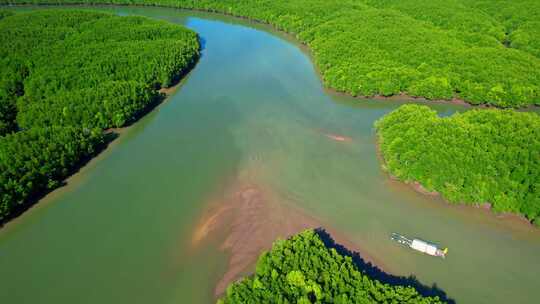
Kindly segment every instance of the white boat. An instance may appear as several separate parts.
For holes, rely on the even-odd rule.
[[[436,244],[425,241],[417,238],[411,239],[397,233],[392,233],[391,236],[392,240],[396,241],[399,243],[417,251],[433,256],[441,257],[445,257],[448,251],[448,248],[439,248]]]

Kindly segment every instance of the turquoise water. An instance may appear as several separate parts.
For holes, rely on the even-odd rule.
[[[510,219],[504,220],[480,209],[450,206],[436,198],[425,196],[391,179],[381,170],[376,151],[373,121],[404,103],[396,101],[356,100],[325,91],[308,55],[290,39],[263,26],[220,16],[160,8],[106,8],[121,15],[138,14],[184,24],[200,34],[204,45],[201,60],[176,93],[154,111],[129,128],[101,155],[70,180],[67,186],[53,193],[24,215],[0,230],[0,303],[212,303],[214,286],[226,270],[227,252],[220,251],[217,239],[194,249],[190,243],[193,229],[209,201],[227,186],[228,181],[246,172],[254,172],[265,185],[302,210],[339,231],[362,249],[361,254],[373,257],[386,270],[398,275],[414,275],[425,285],[436,284],[459,303],[532,303],[538,283],[540,242],[540,232],[526,224]],[[390,242],[389,235],[394,231],[443,243],[451,249],[445,261],[418,254]],[[453,105],[432,104],[443,116],[466,108]],[[336,142],[326,135],[350,136],[350,142]]]

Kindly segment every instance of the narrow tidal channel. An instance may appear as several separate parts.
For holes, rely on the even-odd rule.
[[[127,130],[102,154],[69,181],[68,185],[51,194],[24,215],[0,230],[0,303],[211,303],[215,301],[214,289],[227,270],[229,253],[221,248],[223,236],[216,233],[194,246],[193,234],[208,205],[220,203],[220,195],[227,192],[231,184],[247,180],[273,193],[274,197],[336,230],[361,249],[360,254],[372,257],[387,271],[397,275],[415,275],[424,285],[436,285],[459,303],[533,303],[536,298],[539,272],[540,231],[516,220],[498,218],[485,210],[447,205],[439,199],[419,194],[409,187],[389,179],[381,169],[375,146],[373,121],[404,103],[395,101],[364,101],[325,92],[309,57],[297,44],[265,27],[226,17],[162,8],[107,7],[102,9],[124,15],[137,14],[183,24],[199,33],[204,47],[200,61],[181,87],[167,101]],[[401,248],[389,239],[393,231],[434,241],[450,248],[447,260],[432,258]],[[442,116],[467,109],[456,105],[431,104]]]

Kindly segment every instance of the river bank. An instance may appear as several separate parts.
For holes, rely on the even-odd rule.
[[[377,158],[381,164],[381,167],[389,179],[406,185],[415,191],[425,196],[437,198],[441,201],[450,206],[480,209],[487,212],[492,216],[498,219],[513,222],[519,222],[527,225],[534,229],[536,228],[540,228],[540,226],[536,225],[524,216],[525,215],[509,212],[497,212],[492,209],[492,203],[488,202],[461,202],[455,203],[451,202],[439,192],[435,190],[429,190],[418,181],[414,180],[404,181],[391,173],[388,169],[380,148],[380,134],[377,133],[377,137],[375,143]]]
[[[461,206],[467,208],[481,209],[488,212],[491,215],[502,220],[507,220],[511,222],[515,222],[517,221],[529,225],[534,228],[540,228],[540,226],[536,225],[524,216],[525,215],[509,212],[497,212],[492,209],[492,203],[488,202],[451,202],[439,192],[435,190],[429,190],[418,181],[414,180],[404,181],[391,173],[388,169],[380,147],[380,136],[377,131],[375,146],[377,155],[377,158],[381,164],[381,167],[388,177],[388,178],[397,182],[403,183],[415,191],[423,195],[430,197],[435,197],[447,204],[451,206]]]
[[[188,7],[182,6],[180,2],[176,5],[168,5],[152,3],[153,4],[139,3],[135,4],[92,2],[88,3],[84,2],[77,3],[76,1],[65,4],[59,3],[55,4],[51,3],[25,3],[22,1],[14,5],[8,7],[30,7],[34,6],[49,7],[90,7],[94,6],[98,8],[103,6],[120,7],[155,7],[170,8],[189,11],[215,14],[225,16],[236,18],[250,22],[253,25],[258,25],[287,37],[290,41],[292,39],[309,57],[313,63],[319,79],[324,85],[326,91],[337,96],[348,96],[362,101],[371,100],[397,101],[404,102],[414,102],[448,104],[468,107],[481,108],[506,108],[490,103],[476,104],[471,102],[454,96],[449,99],[429,99],[422,96],[409,95],[408,92],[403,92],[386,95],[377,94],[373,95],[368,95],[354,94],[331,87],[324,78],[311,46],[303,41],[300,37],[281,28],[276,24],[267,22],[251,17],[232,13],[224,10],[214,9],[202,9],[194,7]],[[540,104],[531,104],[519,107],[520,110],[527,111],[540,111]]]
[[[30,198],[28,203],[23,205],[12,214],[11,216],[0,222],[0,229],[4,230],[9,228],[9,226],[15,225],[19,218],[23,217],[28,213],[33,212],[34,209],[38,210],[48,202],[52,201],[59,195],[61,195],[79,183],[86,173],[101,160],[114,150],[114,148],[119,142],[121,137],[126,133],[143,117],[156,110],[170,99],[170,96],[176,92],[183,84],[197,63],[197,59],[186,73],[181,73],[174,77],[175,81],[168,87],[157,90],[161,96],[151,103],[141,112],[124,126],[119,128],[109,128],[102,131],[105,139],[104,143],[98,146],[95,153],[89,157],[83,159],[72,169],[67,178],[63,180],[58,188],[38,193]]]
[[[237,180],[222,193],[205,205],[206,209],[195,227],[192,237],[192,246],[197,247],[208,238],[218,234],[222,240],[220,249],[228,253],[228,266],[226,271],[215,287],[214,292],[216,297],[221,296],[229,284],[253,272],[253,267],[263,251],[269,250],[274,242],[279,239],[286,239],[307,229],[319,229],[323,227],[336,242],[347,247],[351,251],[362,254],[364,261],[377,265],[379,269],[389,271],[375,257],[365,255],[361,247],[353,243],[334,229],[328,228],[328,224],[310,215],[286,202],[270,189],[258,183],[252,177],[248,180]]]

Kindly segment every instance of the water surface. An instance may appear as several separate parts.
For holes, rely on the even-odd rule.
[[[448,205],[437,198],[424,196],[404,185],[389,179],[381,169],[376,152],[373,122],[403,102],[358,100],[325,92],[308,55],[287,37],[262,26],[220,16],[160,8],[105,8],[121,15],[138,14],[186,25],[199,33],[204,44],[201,60],[179,90],[161,106],[124,132],[114,144],[61,189],[0,231],[0,303],[210,303],[214,301],[213,290],[226,268],[227,253],[219,250],[219,242],[211,240],[196,248],[190,245],[193,228],[209,201],[227,186],[228,181],[246,171],[255,171],[259,180],[294,205],[343,233],[367,255],[376,257],[386,270],[398,275],[414,275],[426,285],[436,284],[459,303],[532,303],[535,298],[539,272],[540,233],[526,224],[510,220],[502,220],[483,210]],[[446,260],[416,254],[391,242],[388,235],[394,231],[443,243],[451,249]],[[444,116],[466,109],[455,105],[432,104]],[[329,134],[351,137],[350,142],[338,142],[328,138]]]

